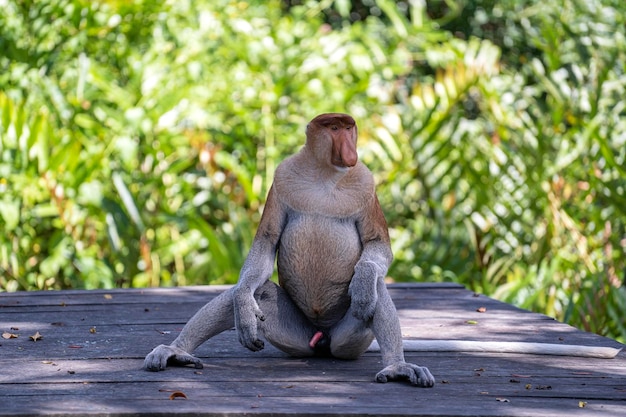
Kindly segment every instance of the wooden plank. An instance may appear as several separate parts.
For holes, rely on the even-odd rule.
[[[157,344],[171,342],[187,320],[198,308],[226,288],[195,287],[171,289],[49,292],[0,294],[0,331],[13,331],[20,334],[19,338],[0,341],[0,415],[99,416],[160,415],[195,416],[284,415],[338,415],[519,416],[626,415],[626,353],[621,353],[613,360],[505,354],[429,353],[406,352],[407,360],[428,366],[436,377],[437,385],[431,389],[419,389],[404,383],[377,384],[373,382],[374,374],[382,367],[379,353],[367,353],[354,362],[319,358],[293,359],[269,345],[263,352],[252,353],[240,346],[233,330],[225,332],[201,346],[196,352],[205,364],[205,369],[171,368],[158,374],[141,370],[144,355]],[[401,285],[390,288],[406,336],[446,339],[545,341],[620,346],[617,342],[577,330],[542,315],[524,311],[452,285],[413,286]],[[168,399],[174,389],[184,392],[188,399]],[[35,343],[27,338],[37,330],[45,336]],[[478,306],[487,306],[487,312],[477,313]]]

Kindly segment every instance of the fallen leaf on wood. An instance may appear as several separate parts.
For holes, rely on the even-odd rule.
[[[511,376],[515,378],[529,378],[532,376],[530,375],[513,374]]]
[[[468,320],[464,323],[471,325],[475,325],[478,324],[478,321],[472,320]]]
[[[583,408],[586,407],[587,403],[588,402],[583,401],[579,401],[578,406],[579,408]]]
[[[110,294],[104,294],[104,296],[103,297],[108,300],[114,299],[112,298],[114,297]]]
[[[3,332],[2,337],[2,338],[6,339],[10,339],[17,338],[20,336],[17,334],[7,332]]]
[[[43,337],[38,331],[33,335],[28,337],[31,339],[31,340],[35,342],[42,339]]]
[[[170,400],[173,400],[177,398],[187,399],[187,397],[183,392],[179,391],[174,391],[169,397]]]
[[[76,345],[69,345],[68,348],[75,349],[80,349],[84,346]]]
[[[97,333],[97,331],[95,326],[94,326],[90,328],[89,331],[92,335],[93,334]]]
[[[486,312],[487,310],[487,308],[483,306],[479,307],[476,311],[482,313]]]

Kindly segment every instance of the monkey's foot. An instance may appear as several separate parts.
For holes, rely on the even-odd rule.
[[[385,383],[392,380],[408,380],[413,385],[421,387],[433,387],[435,383],[435,379],[428,369],[414,364],[404,362],[400,362],[387,366],[376,375],[376,382]]]
[[[146,357],[144,361],[144,369],[148,371],[160,371],[165,370],[168,364],[179,366],[183,366],[193,364],[196,369],[202,369],[203,367],[201,360],[188,353],[182,349],[176,347],[165,345],[159,345],[150,352]]]

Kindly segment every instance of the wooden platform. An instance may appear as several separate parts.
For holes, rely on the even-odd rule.
[[[511,354],[433,353],[407,353],[407,360],[429,367],[438,382],[434,389],[416,388],[404,383],[379,384],[372,380],[381,367],[379,353],[368,353],[358,360],[350,362],[318,358],[292,359],[270,346],[257,354],[240,347],[233,329],[203,344],[195,353],[206,363],[204,369],[172,368],[155,374],[141,369],[144,356],[157,344],[171,342],[191,315],[225,287],[194,287],[169,289],[0,293],[0,332],[18,337],[0,339],[0,416],[159,416],[227,416],[242,415],[275,416],[337,415],[510,416],[626,416],[626,353],[622,352],[614,359],[599,359]],[[468,291],[457,285],[390,285],[406,338],[463,339],[490,341],[529,341],[623,347],[615,341],[580,331],[542,315],[527,312]],[[37,333],[43,338],[31,340]]]

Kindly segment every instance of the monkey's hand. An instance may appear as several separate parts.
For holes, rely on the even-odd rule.
[[[183,366],[193,364],[196,369],[202,369],[203,367],[201,360],[183,350],[184,349],[166,345],[159,345],[150,352],[146,357],[144,361],[144,369],[148,371],[160,371],[165,370],[168,364]]]
[[[376,381],[382,383],[394,380],[408,380],[413,385],[421,387],[433,387],[435,383],[435,379],[428,369],[414,364],[403,362],[398,362],[388,366],[376,374]]]
[[[263,321],[266,319],[253,296],[247,296],[240,291],[235,293],[234,298],[234,304],[235,326],[237,330],[240,343],[245,347],[253,351],[258,351],[264,349],[264,342],[258,338],[258,332],[257,319]]]
[[[376,275],[376,265],[372,262],[365,262],[359,264],[355,269],[355,273],[351,281],[349,288],[349,294],[351,298],[351,306],[352,314],[358,319],[366,322],[370,321],[373,317],[376,309],[378,298],[376,287],[377,280]]]

